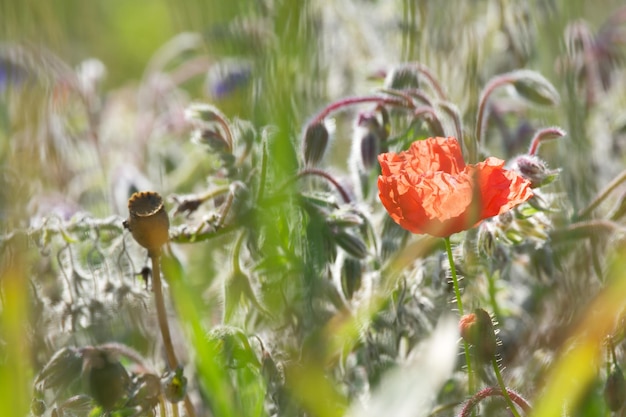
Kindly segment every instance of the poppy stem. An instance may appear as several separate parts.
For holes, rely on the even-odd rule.
[[[444,240],[449,263],[457,305],[460,316],[464,315],[463,307],[459,285],[451,247],[450,237],[445,237]],[[474,381],[469,350],[469,345],[464,339],[463,342],[464,352],[468,375],[468,390],[471,394],[474,390]]]
[[[494,77],[493,77],[483,89],[480,95],[479,102],[475,133],[475,141],[472,148],[470,150],[470,163],[476,163],[479,159],[478,157],[485,133],[488,114],[487,104],[492,93],[499,87],[510,83],[514,81],[514,80],[509,73]]]
[[[320,123],[329,115],[345,107],[365,103],[376,103],[382,105],[386,105],[398,107],[412,107],[411,103],[404,99],[400,99],[396,97],[387,97],[379,95],[373,95],[369,96],[349,97],[340,100],[331,104],[321,111],[309,124]]]
[[[160,251],[148,252],[152,262],[152,283],[157,313],[158,324],[163,340],[164,347],[166,352],[168,366],[170,370],[174,370],[178,368],[179,364],[175,354],[168,322],[167,317],[166,310],[162,288],[160,266]],[[195,417],[195,411],[188,395],[185,395],[184,404],[186,411],[189,417]]]
[[[486,387],[471,397],[465,404],[458,416],[461,417],[468,417],[477,404],[484,399],[494,396],[502,396],[503,394],[499,388],[495,387]],[[531,407],[527,400],[511,389],[505,390],[515,403],[527,413],[531,411]]]
[[[556,139],[565,135],[566,133],[565,131],[557,127],[549,127],[538,130],[533,137],[528,153],[528,155],[536,155],[540,145],[545,141],[548,140]]]
[[[497,361],[495,355],[491,361],[498,383],[502,392],[502,396],[503,396],[512,414],[516,417],[521,417],[514,404],[510,396],[507,388],[503,380]]]

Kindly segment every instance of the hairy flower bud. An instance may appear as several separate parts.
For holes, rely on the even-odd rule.
[[[367,247],[364,241],[358,236],[344,230],[333,233],[333,238],[336,244],[349,254],[351,256],[358,259],[363,259],[368,255]]]
[[[537,188],[548,184],[554,181],[558,174],[558,170],[552,170],[548,169],[544,161],[533,155],[521,155],[516,158],[513,163],[513,170],[517,171],[521,176],[530,181],[531,185],[531,188]]]
[[[341,284],[344,295],[347,299],[351,299],[356,291],[360,289],[362,281],[363,270],[363,266],[360,260],[352,257],[346,257],[343,261],[341,269]]]
[[[323,122],[316,122],[307,126],[304,135],[302,146],[302,150],[305,163],[310,166],[316,166],[322,159],[328,146],[329,140],[329,132]]]
[[[136,242],[148,250],[150,254],[155,254],[159,252],[162,245],[168,241],[169,237],[169,220],[167,212],[165,211],[162,197],[157,192],[135,192],[128,201],[129,215],[129,219],[124,222],[124,225],[131,233]]]
[[[477,357],[481,362],[488,363],[495,356],[497,348],[497,342],[494,327],[490,316],[485,310],[478,308],[472,313],[464,315],[460,320],[459,325],[460,334],[464,340],[475,348],[475,353]]]
[[[560,100],[559,94],[552,84],[540,74],[536,72],[528,70],[520,70],[513,73],[515,79],[512,84],[519,95],[536,104],[552,106],[558,104]]]
[[[128,393],[130,378],[124,366],[107,351],[96,348],[84,349],[84,355],[83,374],[87,383],[89,393],[94,400],[106,410],[112,410]]]
[[[362,113],[358,117],[354,140],[354,145],[358,147],[361,165],[364,170],[368,171],[377,164],[377,158],[380,152],[385,150],[382,145],[387,138],[388,134],[387,128],[381,124],[376,114],[372,113]]]

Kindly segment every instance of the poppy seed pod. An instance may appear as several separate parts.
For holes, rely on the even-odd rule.
[[[157,192],[136,192],[130,198],[128,202],[129,214],[129,219],[124,222],[124,225],[131,233],[136,242],[145,248],[151,253],[158,253],[162,245],[168,241],[169,237],[169,219],[164,207],[163,199]]]

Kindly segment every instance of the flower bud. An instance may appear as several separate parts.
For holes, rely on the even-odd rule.
[[[355,145],[359,147],[361,164],[364,170],[368,171],[373,167],[377,165],[377,158],[382,149],[382,143],[386,140],[388,133],[378,120],[376,114],[370,113],[362,113],[357,120],[357,128],[355,132]]]
[[[626,381],[620,368],[614,365],[612,370],[608,376],[604,389],[604,397],[608,406],[611,411],[617,411],[622,408],[626,399]]]
[[[341,270],[341,284],[344,295],[347,299],[351,299],[354,293],[360,289],[362,281],[363,270],[363,266],[360,260],[352,257],[346,257],[343,262]]]
[[[558,104],[560,100],[559,94],[552,84],[540,74],[536,72],[528,70],[521,70],[513,73],[516,78],[512,84],[519,95],[532,102],[541,105],[548,105],[550,106]]]
[[[329,139],[329,132],[323,122],[317,122],[307,126],[304,135],[302,148],[305,164],[311,166],[316,166],[322,159],[328,145]]]
[[[124,222],[124,227],[128,228],[136,242],[148,250],[150,254],[155,254],[159,252],[162,245],[168,241],[169,237],[169,220],[167,212],[165,211],[162,197],[157,192],[135,192],[128,201],[129,215],[129,219]]]
[[[465,341],[474,347],[476,356],[481,362],[488,363],[494,358],[497,348],[497,342],[494,327],[490,316],[485,310],[478,308],[472,313],[464,315],[460,320],[459,325],[460,334]]]
[[[513,163],[513,169],[521,174],[523,177],[531,182],[531,188],[537,188],[548,184],[554,181],[558,175],[558,170],[552,170],[548,169],[544,161],[533,155],[521,155],[516,158]]]
[[[84,354],[83,374],[87,383],[88,391],[92,398],[107,411],[115,408],[118,403],[128,394],[128,390],[130,379],[126,370],[122,364],[110,354],[104,350],[96,348],[85,348]]]
[[[333,233],[333,238],[336,244],[340,247],[350,255],[358,259],[363,259],[368,255],[367,247],[364,241],[359,237],[353,234],[343,230]]]

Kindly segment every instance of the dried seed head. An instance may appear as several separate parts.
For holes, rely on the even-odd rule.
[[[129,229],[136,242],[148,250],[150,254],[157,254],[160,250],[161,246],[169,240],[169,219],[164,207],[163,199],[157,192],[136,192],[131,197],[128,202],[129,213],[130,215],[128,220],[124,222],[124,226]]]

